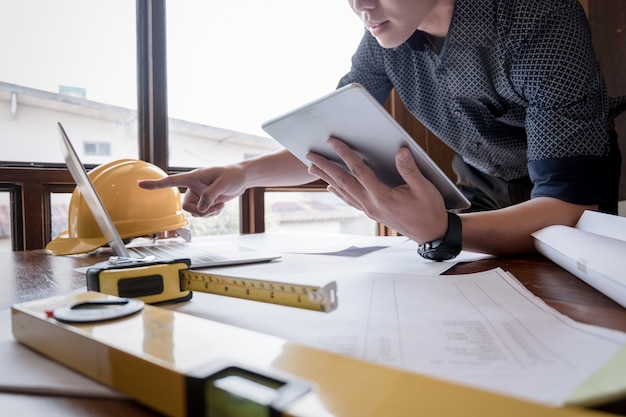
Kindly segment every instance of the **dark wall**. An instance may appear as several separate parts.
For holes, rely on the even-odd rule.
[[[609,96],[626,96],[626,0],[590,0],[588,4],[588,11],[594,46],[601,67],[605,77]],[[622,157],[622,165],[619,196],[621,200],[626,200],[626,114],[622,113],[615,121]]]

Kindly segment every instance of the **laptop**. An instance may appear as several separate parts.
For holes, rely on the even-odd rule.
[[[187,258],[191,260],[191,268],[202,268],[216,266],[235,265],[260,262],[265,262],[280,258],[280,255],[261,251],[223,242],[202,242],[186,243],[180,242],[127,247],[124,243],[97,191],[78,156],[62,124],[59,122],[61,148],[67,166],[76,184],[79,191],[84,198],[98,225],[116,256],[111,258],[112,263],[132,262],[134,260],[156,261],[160,259],[167,260]]]

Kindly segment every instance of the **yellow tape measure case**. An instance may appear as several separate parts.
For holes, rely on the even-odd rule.
[[[190,300],[192,296],[192,291],[186,290],[181,290],[180,279],[180,271],[188,269],[191,261],[187,259],[175,259],[170,261],[124,263],[120,265],[105,265],[101,267],[89,268],[86,274],[88,290],[94,291],[125,298],[137,298],[148,304],[154,304],[166,302],[180,302]]]
[[[132,261],[92,268],[87,271],[87,286],[88,290],[125,298],[136,298],[148,304],[186,301],[191,299],[193,291],[263,302],[285,306],[314,310],[329,313],[338,307],[336,282],[331,282],[322,287],[300,283],[289,283],[219,275],[189,269],[190,262],[187,258],[168,261],[154,262]]]

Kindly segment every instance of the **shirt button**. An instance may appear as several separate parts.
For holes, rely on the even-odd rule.
[[[454,114],[455,117],[460,117],[461,115],[461,111],[459,110],[454,110],[453,114]]]

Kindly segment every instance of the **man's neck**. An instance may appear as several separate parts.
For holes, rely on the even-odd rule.
[[[446,37],[449,29],[457,0],[439,0],[433,7],[429,13],[418,27],[418,29],[435,37],[444,38]]]

